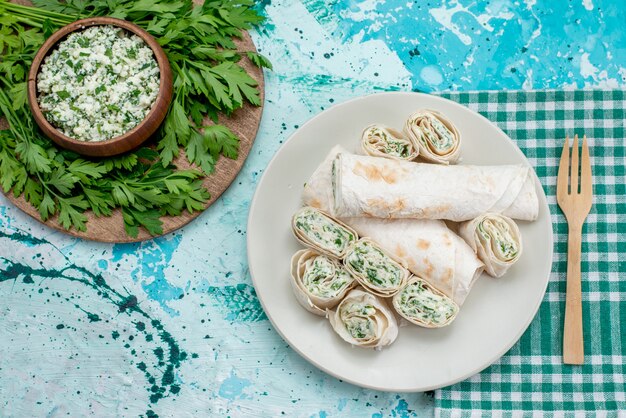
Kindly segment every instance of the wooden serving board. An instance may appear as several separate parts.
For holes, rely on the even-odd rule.
[[[250,151],[257,133],[262,114],[262,106],[258,107],[247,104],[242,108],[235,112],[229,117],[220,117],[220,123],[231,129],[240,139],[239,157],[236,161],[221,156],[215,167],[215,172],[203,180],[204,185],[211,195],[211,199],[205,204],[205,210],[218,199],[234,180],[241,169]],[[95,217],[91,211],[85,212],[88,219],[86,226],[86,231],[66,230],[59,224],[56,216],[43,223],[37,210],[21,196],[16,199],[10,191],[6,196],[15,205],[38,221],[50,227],[80,238],[103,242],[113,242],[118,243],[143,241],[154,237],[141,228],[137,237],[133,238],[126,234],[121,211],[117,208],[110,217]],[[163,217],[163,235],[180,228],[199,216],[202,212],[189,213],[185,211],[180,215],[175,217]],[[242,66],[259,84],[261,103],[264,103],[264,82],[263,71],[250,62],[247,58],[242,58]],[[248,33],[244,33],[244,38],[238,43],[239,51],[256,51],[255,45]],[[182,148],[181,153],[174,163],[181,169],[188,169],[190,165],[184,156]],[[7,129],[6,122],[3,118],[0,122],[0,129]]]

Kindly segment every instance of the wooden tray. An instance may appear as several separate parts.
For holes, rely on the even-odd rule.
[[[222,157],[217,162],[214,173],[204,179],[203,183],[211,195],[211,199],[205,204],[205,210],[220,197],[223,192],[230,186],[241,169],[252,147],[260,122],[262,114],[262,106],[258,107],[246,104],[243,108],[235,112],[228,118],[220,118],[220,123],[230,128],[240,139],[239,159],[235,160]],[[103,242],[113,242],[118,243],[143,241],[154,237],[141,228],[136,238],[129,237],[125,231],[121,211],[117,208],[110,217],[95,217],[91,211],[85,212],[88,219],[85,232],[80,232],[73,229],[65,230],[58,222],[56,216],[43,223],[37,210],[21,196],[16,199],[10,191],[6,197],[23,211],[31,216],[36,220],[50,227],[80,238]],[[163,217],[163,235],[173,231],[185,225],[203,212],[196,212],[190,214],[186,211],[175,217]],[[242,66],[259,84],[261,104],[264,102],[264,84],[263,71],[250,62],[247,58],[242,58]],[[256,49],[252,40],[248,33],[244,33],[244,38],[238,44],[240,51],[251,51]],[[181,169],[191,168],[181,148],[181,155],[173,162]],[[0,122],[0,129],[6,129],[7,125],[3,118]]]

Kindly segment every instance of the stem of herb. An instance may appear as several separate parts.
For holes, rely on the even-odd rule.
[[[54,23],[58,23],[64,25],[68,24],[75,20],[67,15],[61,13],[46,11],[42,9],[13,3],[3,2],[0,2],[5,10],[21,14],[21,15],[31,17],[41,21],[48,19]]]

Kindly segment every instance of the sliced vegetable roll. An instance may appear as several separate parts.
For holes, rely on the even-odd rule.
[[[344,264],[348,270],[358,281],[365,288],[378,296],[389,297],[397,293],[404,285],[410,274],[404,261],[400,262],[396,261],[392,256],[371,240],[366,238],[363,238],[351,245],[347,252],[344,260]]]
[[[373,240],[392,255],[406,261],[408,270],[415,275],[423,279],[452,299],[461,306],[471,290],[473,285],[483,271],[484,266],[470,246],[460,237],[451,231],[442,220],[400,219],[361,218],[344,219],[346,223],[356,230],[360,236],[365,236]]]
[[[380,348],[392,344],[398,336],[398,326],[394,315],[383,300],[358,288],[350,291],[335,311],[328,311],[328,318],[335,332],[345,341],[355,346]]]
[[[461,224],[459,231],[460,235],[477,254],[483,263],[488,274],[494,277],[500,277],[505,274],[508,269],[519,260],[522,252],[522,238],[517,224],[510,218],[501,214],[490,213],[479,216],[471,221]]]
[[[369,126],[363,131],[361,143],[362,148],[365,153],[372,156],[379,157],[402,160],[414,160],[418,155],[418,149],[414,147],[411,141],[403,136],[403,134],[391,128],[378,124],[374,124]]]
[[[312,207],[303,207],[294,214],[292,221],[292,228],[295,236],[301,243],[318,251],[323,254],[338,258],[343,258],[349,245],[358,239],[356,232],[351,228],[321,211]]]
[[[357,283],[345,267],[336,260],[312,250],[306,249],[296,252],[292,258],[291,265],[292,288],[298,301],[304,308],[313,313],[322,316],[326,316],[326,309],[333,309],[341,300]]]
[[[453,124],[439,112],[432,110],[418,110],[409,116],[405,124],[404,133],[412,142],[415,148],[417,148],[421,157],[429,161],[441,164],[446,164],[455,163],[458,159],[460,155],[460,144],[461,138],[459,132]]]
[[[408,281],[407,285],[400,290],[393,298],[393,305],[396,311],[403,317],[413,324],[428,328],[437,328],[445,326],[451,323],[455,318],[459,310],[459,306],[451,299],[422,279],[416,276],[412,276]]]

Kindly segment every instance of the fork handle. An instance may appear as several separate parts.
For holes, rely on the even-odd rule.
[[[582,314],[581,275],[581,258],[582,224],[570,224],[568,238],[567,281],[566,300],[564,330],[563,345],[563,360],[565,364],[570,364],[579,365],[584,363],[584,350],[583,337]]]

